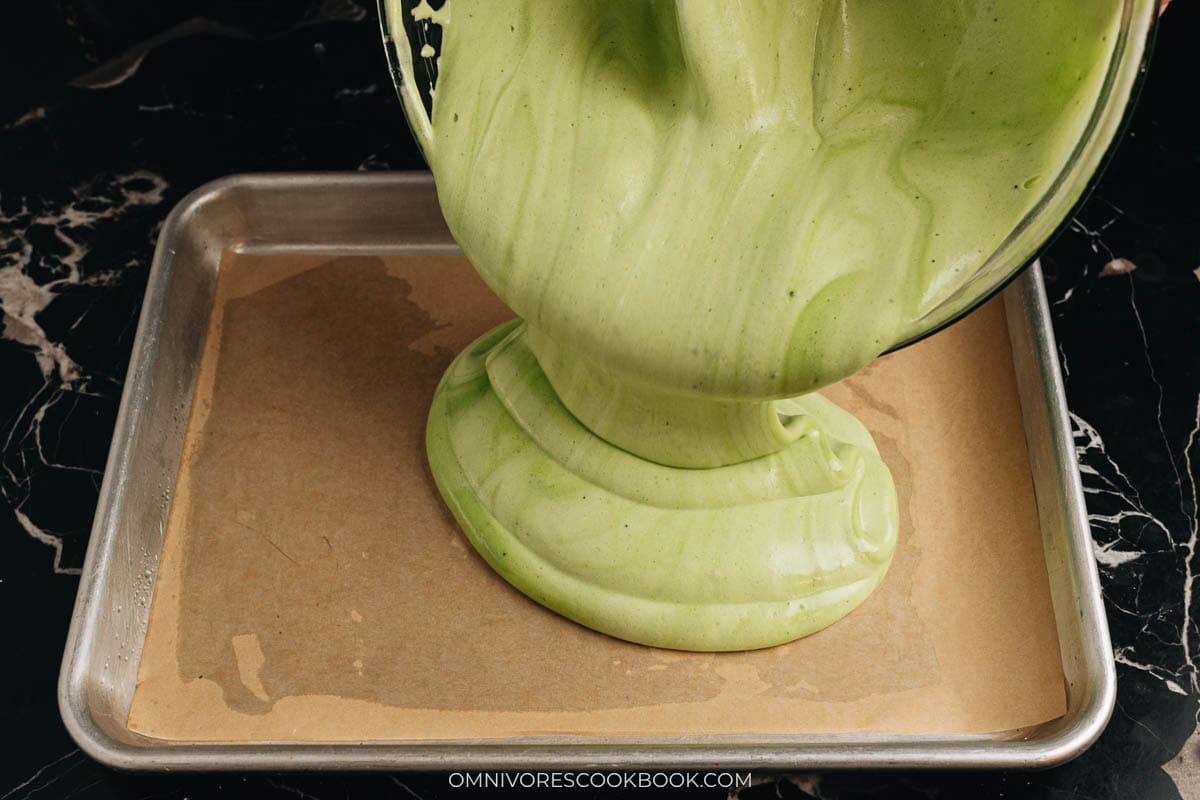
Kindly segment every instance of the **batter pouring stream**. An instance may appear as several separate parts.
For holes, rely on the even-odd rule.
[[[891,476],[862,424],[815,393],[928,327],[927,315],[959,293],[1034,206],[1078,143],[1098,96],[1121,20],[1117,0],[784,0],[756,2],[701,0],[452,0],[436,12],[423,2],[412,14],[443,24],[443,45],[431,119],[410,83],[400,93],[435,180],[450,231],[489,285],[523,318],[480,339],[451,365],[434,400],[428,428],[429,458],[440,490],[477,550],[508,581],[539,602],[592,628],[634,641],[681,649],[726,650],[770,646],[816,631],[851,611],[882,580],[895,546],[898,514]],[[399,0],[387,0],[395,41],[406,42]]]

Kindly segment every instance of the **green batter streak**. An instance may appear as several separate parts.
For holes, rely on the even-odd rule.
[[[944,309],[1036,203],[1075,147],[1094,106],[1120,23],[1117,0],[677,0],[452,0],[438,13],[422,2],[413,15],[442,23],[444,39],[431,121],[410,86],[401,95],[436,181],[441,205],[454,237],[490,286],[524,319],[486,335],[452,364],[435,398],[427,431],[430,462],[443,495],[477,549],[502,576],[538,602],[598,630],[643,643],[684,649],[727,650],[774,645],[821,629],[859,604],[881,580],[895,547],[898,512],[891,477],[863,426],[812,391],[852,374],[885,350],[927,329],[930,311]],[[394,37],[404,42],[398,0],[388,0]]]

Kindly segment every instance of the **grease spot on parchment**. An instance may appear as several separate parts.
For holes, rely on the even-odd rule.
[[[265,702],[269,702],[271,698],[267,693],[260,677],[260,672],[266,660],[261,648],[257,635],[251,633],[232,636],[231,643],[239,677],[243,685],[253,693],[255,697]]]

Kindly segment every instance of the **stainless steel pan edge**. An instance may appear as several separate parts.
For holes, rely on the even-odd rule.
[[[320,252],[458,252],[438,212],[431,177],[425,172],[236,175],[210,183],[185,197],[167,217],[156,249],[67,643],[58,691],[60,709],[69,733],[86,753],[109,766],[133,770],[360,770],[721,768],[725,769],[1000,768],[1048,767],[1079,755],[1100,734],[1115,705],[1115,673],[1047,303],[1036,264],[1006,291],[1005,300],[1063,656],[1070,708],[1065,718],[1015,736],[867,736],[859,735],[689,739],[602,740],[580,737],[543,737],[504,741],[232,744],[176,743],[149,739],[127,730],[126,719],[149,611],[148,590],[153,581],[220,255],[228,247]],[[138,551],[122,540],[122,526],[137,510],[156,527],[144,534],[150,546]],[[166,489],[140,485],[134,457],[144,460],[149,451],[168,478]],[[164,353],[191,358],[179,379],[166,388],[154,367]],[[145,597],[130,596],[130,571],[145,583]],[[123,643],[124,658],[110,664],[116,642]],[[172,325],[190,332],[184,337],[168,335]],[[127,583],[113,595],[116,575]],[[347,230],[360,232],[351,241],[343,238]]]
[[[1117,685],[1115,665],[1078,462],[1054,332],[1040,264],[1035,261],[1004,294],[1014,364],[1038,506],[1068,692],[1068,716],[1046,729],[1045,746],[1055,746],[1058,764],[1078,755],[1100,736],[1114,711]]]

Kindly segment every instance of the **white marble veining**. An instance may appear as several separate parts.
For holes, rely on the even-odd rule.
[[[102,177],[73,189],[67,201],[46,207],[42,199],[0,197],[0,309],[3,313],[0,338],[18,343],[33,356],[43,381],[31,390],[20,412],[0,427],[3,457],[0,463],[0,495],[13,510],[19,525],[30,537],[51,549],[55,573],[78,574],[79,566],[63,564],[63,536],[37,520],[27,508],[32,467],[94,472],[98,484],[100,472],[91,467],[65,463],[47,454],[42,424],[50,408],[71,398],[96,393],[94,377],[84,371],[63,344],[49,335],[38,320],[67,286],[105,287],[118,280],[126,270],[140,264],[139,259],[127,259],[118,264],[84,264],[97,226],[119,222],[135,208],[160,205],[168,183],[157,174],[141,169],[124,174]],[[35,247],[34,241],[44,241],[47,231],[58,245],[55,249]]]

